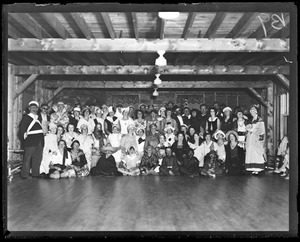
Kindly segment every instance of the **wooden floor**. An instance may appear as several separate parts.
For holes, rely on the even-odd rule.
[[[221,177],[214,179],[207,178],[169,177],[150,176],[146,177],[93,177],[53,180],[30,178],[26,180],[16,177],[8,184],[7,198],[8,202],[7,210],[8,230],[13,231],[289,231],[289,181],[275,174],[265,174],[261,176]]]

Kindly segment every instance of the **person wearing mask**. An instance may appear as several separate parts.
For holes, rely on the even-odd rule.
[[[44,135],[46,135],[48,133],[50,121],[50,115],[48,113],[48,109],[49,109],[48,105],[44,103],[45,104],[42,104],[38,114],[39,116],[39,120],[41,120],[42,127]]]

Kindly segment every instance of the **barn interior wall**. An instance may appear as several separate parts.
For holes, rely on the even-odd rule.
[[[138,108],[139,103],[144,103],[147,105],[153,105],[156,109],[164,105],[169,101],[171,101],[179,105],[183,105],[186,100],[191,108],[199,108],[200,104],[204,103],[209,106],[213,105],[214,101],[219,101],[220,104],[224,103],[226,105],[231,107],[240,106],[245,110],[246,110],[253,104],[258,102],[245,91],[228,91],[222,90],[218,91],[212,90],[199,90],[195,91],[191,90],[170,90],[172,91],[159,90],[159,96],[155,97],[152,96],[152,89],[146,90],[102,90],[88,89],[84,90],[80,89],[63,89],[53,100],[53,105],[59,101],[63,101],[68,104],[73,104],[78,102],[83,106],[91,104],[101,105],[104,104],[115,106],[120,103],[124,106],[132,105]]]

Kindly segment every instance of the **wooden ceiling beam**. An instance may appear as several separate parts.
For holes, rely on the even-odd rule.
[[[269,103],[256,91],[253,87],[248,87],[248,89],[253,96],[264,106],[267,107],[269,107]]]
[[[53,93],[52,97],[48,100],[46,102],[47,104],[51,102],[58,94],[60,92],[65,88],[62,86],[60,87],[58,87]]]
[[[95,38],[93,34],[87,24],[84,18],[80,13],[74,12],[72,13],[70,13],[75,22],[80,29],[81,31],[84,35],[86,39],[90,40],[91,38]]]
[[[282,74],[276,74],[276,76],[285,87],[288,91],[290,88],[290,83],[289,79],[288,79]]]
[[[40,13],[40,14],[44,19],[55,31],[62,39],[66,39],[68,37],[68,33],[64,26],[61,23],[55,16],[53,13],[48,13],[44,12],[46,13]]]
[[[164,39],[164,35],[165,23],[165,19],[158,18],[159,20],[158,19],[159,23],[159,39],[162,39],[160,40]]]
[[[217,12],[214,19],[213,20],[205,35],[204,34],[204,38],[213,38],[214,34],[215,34],[219,27],[222,23],[225,17],[226,17],[226,13],[224,12]]]
[[[108,13],[106,12],[102,12],[100,13],[104,21],[106,27],[109,33],[110,37],[112,40],[116,38],[116,34],[112,23]]]
[[[67,52],[116,52],[120,51],[129,52],[156,52],[159,50],[164,50],[170,52],[250,52],[289,52],[290,48],[290,40],[274,39],[264,39],[260,40],[254,39],[232,39],[228,38],[206,39],[189,39],[185,40],[181,39],[154,39],[156,40],[142,39],[137,40],[135,39],[98,39],[88,40],[80,38],[72,38],[64,40],[59,38],[53,39],[54,38],[40,40],[29,38],[22,38],[20,39],[8,39],[8,51],[37,51],[54,52],[58,51]]]
[[[155,65],[146,65],[140,66],[136,65],[120,66],[97,66],[99,65],[87,66],[71,66],[19,66],[14,69],[14,75],[28,75],[32,74],[51,75],[121,75],[152,75],[158,73],[165,75],[245,75],[261,75],[280,74],[289,75],[289,65],[279,66],[246,66],[236,65],[232,66],[218,65],[212,66],[204,65],[190,66],[186,65],[178,66],[166,66],[157,68]]]
[[[26,30],[31,33],[34,37],[38,39],[42,39],[43,37],[42,32],[43,34],[43,31],[41,27],[31,18],[30,18],[28,14],[24,13],[9,13],[10,16],[21,25]]]
[[[78,83],[78,81],[43,81],[43,88],[57,88],[61,86],[65,88],[91,88],[93,89],[102,88],[153,88],[153,81],[82,81]],[[265,81],[168,81],[163,81],[159,88],[204,88],[236,88],[243,88],[241,89],[250,88],[266,88],[269,82]]]
[[[183,39],[187,39],[189,31],[189,30],[192,26],[195,18],[196,17],[196,13],[194,12],[190,12],[187,19],[183,32],[182,37]]]
[[[258,13],[248,12],[250,13],[244,13],[243,15],[238,22],[233,28],[230,32],[226,37],[227,38],[237,38],[248,28],[251,23],[258,15]]]
[[[139,39],[139,35],[138,24],[137,14],[134,12],[131,13],[131,14],[133,26],[135,38],[137,40]]]
[[[9,23],[8,24],[8,35],[13,38],[16,39],[21,38],[22,36],[21,32],[20,32],[13,26]]]

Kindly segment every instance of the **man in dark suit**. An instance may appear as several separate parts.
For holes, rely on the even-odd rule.
[[[22,168],[21,173],[21,178],[27,179],[30,173],[30,168],[32,171],[32,177],[39,177],[40,173],[39,171],[41,162],[44,143],[44,136],[41,122],[38,118],[38,113],[37,115],[39,104],[35,101],[31,101],[29,104],[29,113],[23,116],[20,124],[19,131],[20,137],[24,144],[24,155]]]

